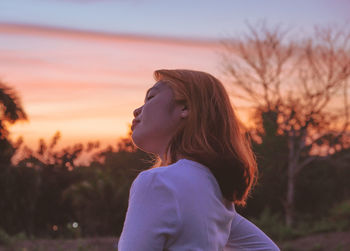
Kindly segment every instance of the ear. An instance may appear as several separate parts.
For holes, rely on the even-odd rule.
[[[186,105],[182,108],[181,114],[181,118],[187,118],[189,113],[189,112]]]

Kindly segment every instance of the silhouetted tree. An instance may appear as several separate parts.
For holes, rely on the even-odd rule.
[[[5,165],[10,165],[11,159],[14,154],[16,150],[22,142],[21,139],[14,145],[10,142],[9,137],[8,126],[9,125],[21,120],[27,120],[27,116],[23,109],[19,98],[14,90],[10,87],[1,82],[0,83],[0,164]]]
[[[249,27],[249,33],[242,38],[223,43],[226,49],[224,56],[224,70],[235,89],[232,96],[240,99],[250,106],[262,116],[261,130],[266,132],[268,118],[272,123],[274,134],[279,135],[286,140],[287,153],[286,160],[280,164],[286,167],[287,186],[284,204],[286,225],[290,226],[293,222],[295,195],[295,183],[299,172],[314,160],[326,159],[333,154],[349,146],[349,122],[348,84],[350,76],[350,34],[349,29],[315,28],[314,36],[304,39],[294,40],[286,38],[288,33],[279,26],[270,29],[264,24]],[[259,137],[259,133],[254,134]]]
[[[13,223],[16,217],[23,219],[21,215],[16,215],[18,212],[18,203],[14,202],[14,196],[20,196],[22,191],[20,186],[17,182],[17,180],[23,178],[22,174],[28,170],[20,170],[14,169],[11,163],[11,160],[15,153],[22,143],[21,137],[17,142],[13,143],[9,138],[8,126],[18,121],[28,119],[21,105],[20,100],[15,91],[10,87],[1,82],[0,83],[0,223],[0,227],[5,227],[8,232],[11,233],[18,231],[23,225],[20,226]],[[28,177],[32,175],[29,170],[27,173]]]
[[[47,235],[47,233],[52,233],[52,226],[55,225],[60,229],[65,229],[68,222],[72,222],[73,218],[72,212],[73,210],[71,202],[63,199],[63,191],[73,184],[79,181],[81,173],[72,171],[78,167],[77,160],[83,153],[85,148],[82,144],[75,144],[72,146],[68,146],[61,149],[55,149],[60,138],[60,131],[56,133],[48,144],[42,139],[39,140],[39,145],[37,150],[33,150],[27,147],[23,147],[22,152],[22,157],[17,164],[15,169],[28,174],[33,173],[33,177],[27,175],[27,181],[24,179],[17,179],[18,187],[22,187],[27,182],[27,192],[22,192],[20,199],[13,198],[12,201],[18,204],[18,201],[25,201],[27,205],[19,205],[18,208],[22,215],[26,215],[29,223],[25,225],[25,231],[30,235]],[[96,144],[88,143],[87,150],[95,147]]]
[[[92,161],[88,167],[80,167],[74,170],[82,175],[80,181],[73,184],[64,191],[64,198],[72,201],[74,210],[74,214],[82,229],[83,235],[119,235],[122,229],[128,203],[128,195],[131,184],[139,172],[150,167],[151,161],[148,155],[135,147],[131,140],[131,133],[129,132],[128,136],[118,140],[116,149],[109,147],[95,154],[93,163]]]
[[[256,122],[256,125],[259,130],[255,130],[255,138],[258,137],[258,141],[252,141],[253,148],[256,155],[260,175],[258,182],[246,207],[239,209],[245,216],[256,218],[266,209],[271,210],[272,213],[278,215],[284,211],[283,202],[286,192],[287,175],[286,168],[287,167],[288,151],[287,137],[277,133],[278,128],[277,117],[277,113],[273,111],[268,111],[264,112],[258,111],[254,114]]]

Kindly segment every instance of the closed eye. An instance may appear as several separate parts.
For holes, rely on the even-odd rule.
[[[147,97],[146,101],[147,99],[147,101],[154,97],[155,96],[148,96],[150,97]]]

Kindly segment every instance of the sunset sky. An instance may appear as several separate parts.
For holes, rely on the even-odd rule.
[[[0,0],[0,80],[15,89],[29,118],[28,122],[18,123],[10,127],[11,137],[14,140],[22,135],[27,146],[36,147],[39,138],[50,139],[57,130],[62,134],[61,145],[98,140],[105,144],[114,144],[119,137],[127,134],[129,124],[133,118],[132,111],[143,103],[145,92],[154,82],[152,76],[153,71],[160,68],[186,68],[207,71],[223,80],[220,62],[221,40],[246,30],[245,22],[253,23],[264,19],[272,24],[282,23],[300,32],[310,32],[314,25],[343,24],[350,20],[350,1],[342,0],[276,1],[278,0],[252,1],[235,0],[219,1],[180,0],[176,1],[143,0]]]

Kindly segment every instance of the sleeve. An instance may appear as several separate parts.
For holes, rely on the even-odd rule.
[[[241,250],[250,251],[277,251],[281,250],[278,247],[267,235],[251,222],[240,215],[237,212],[233,219],[231,227],[230,235],[227,243],[223,251],[237,251]]]
[[[166,181],[155,172],[148,172],[146,171],[141,173],[134,181],[130,190],[129,204],[123,229],[118,245],[118,250],[121,251],[151,251],[163,250],[169,237],[175,234],[180,223],[179,210],[178,204],[173,190],[169,186]]]

